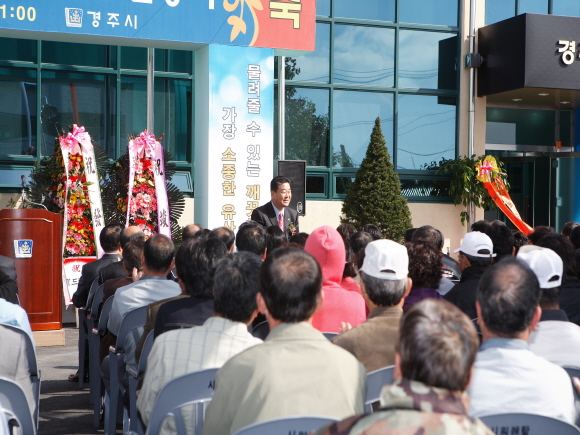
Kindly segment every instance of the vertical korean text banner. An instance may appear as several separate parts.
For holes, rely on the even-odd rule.
[[[210,99],[208,159],[210,178],[216,181],[209,184],[208,195],[208,213],[210,227],[227,226],[235,231],[240,224],[249,219],[253,209],[270,200],[269,185],[273,172],[273,142],[274,64],[273,49],[224,46],[211,46],[210,67]]]

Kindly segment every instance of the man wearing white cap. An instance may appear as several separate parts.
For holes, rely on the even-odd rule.
[[[444,295],[444,299],[456,305],[472,319],[477,317],[475,306],[476,296],[476,290],[482,275],[491,264],[493,255],[493,244],[490,238],[485,234],[477,231],[473,231],[466,234],[459,248],[453,252],[459,254],[458,259],[461,276],[460,282],[453,287],[448,293]]]
[[[531,333],[529,343],[530,350],[536,354],[560,366],[571,366],[580,367],[580,355],[577,350],[580,349],[580,327],[569,320],[564,310],[559,308],[559,296],[563,273],[563,261],[553,250],[532,245],[521,247],[517,257],[527,263],[534,272],[539,282],[542,293],[540,304],[542,314],[536,330]]]
[[[412,283],[408,275],[408,261],[407,248],[393,241],[381,239],[370,243],[366,246],[363,266],[360,270],[361,282],[361,291],[369,311],[368,319],[363,323],[333,338],[332,342],[353,354],[365,367],[368,373],[395,363],[395,345],[399,335],[400,322],[403,312],[402,308],[405,298],[409,293]]]

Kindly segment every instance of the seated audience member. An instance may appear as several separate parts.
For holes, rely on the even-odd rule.
[[[518,230],[512,230],[512,231],[514,239],[515,256],[519,252],[520,248],[529,244],[529,241],[527,236],[520,231]]]
[[[472,367],[477,353],[479,341],[473,324],[457,307],[439,300],[429,299],[414,305],[403,316],[397,344],[394,377],[396,382],[384,386],[381,393],[381,409],[372,414],[354,416],[316,431],[317,435],[343,435],[382,434],[386,435],[415,434],[427,435],[454,434],[493,435],[492,431],[479,419],[468,417],[469,397],[465,391],[470,381]]]
[[[200,326],[167,332],[156,339],[148,360],[148,365],[142,390],[138,398],[137,405],[144,423],[148,425],[154,405],[161,390],[171,380],[183,375],[204,369],[220,367],[231,357],[252,346],[262,343],[260,339],[253,337],[248,331],[248,326],[257,314],[256,296],[259,289],[259,274],[262,261],[257,255],[245,252],[226,255],[217,265],[213,288],[215,313]],[[167,432],[176,433],[175,429]],[[188,431],[193,432],[193,426]]]
[[[270,254],[273,250],[282,246],[286,244],[287,240],[286,241],[286,236],[280,228],[276,226],[269,226],[266,230],[266,256]]]
[[[155,321],[155,339],[164,332],[175,329],[187,328],[203,324],[214,313],[214,304],[212,290],[215,268],[219,261],[228,254],[227,247],[218,239],[207,239],[195,243],[190,241],[180,247],[181,254],[176,258],[177,272],[181,285],[185,287],[185,292],[190,297],[166,302],[159,308]]]
[[[0,298],[0,324],[4,324],[18,327],[25,331],[30,337],[34,344],[34,339],[26,311],[21,307],[2,298]],[[3,273],[0,270],[0,275]]]
[[[207,408],[203,430],[203,435],[230,434],[250,424],[281,417],[300,415],[315,415],[343,418],[353,414],[362,412],[366,387],[366,371],[354,356],[329,341],[311,325],[312,315],[322,302],[322,273],[316,260],[305,251],[291,247],[283,247],[274,251],[265,261],[260,271],[261,288],[257,296],[258,308],[266,317],[271,330],[264,343],[246,350],[230,359],[219,371],[216,377],[216,387],[214,396]]]
[[[360,273],[362,294],[370,311],[368,318],[365,322],[333,338],[332,342],[353,354],[365,367],[368,373],[395,363],[395,345],[399,335],[399,327],[403,312],[402,307],[405,297],[411,289],[411,280],[408,276],[409,259],[405,247],[393,241],[384,239],[370,242],[366,248],[364,263]]]
[[[362,227],[361,231],[365,232],[369,234],[370,234],[374,241],[382,238],[382,233],[378,226],[377,226],[373,224],[367,224]]]
[[[300,232],[290,237],[289,241],[290,243],[294,243],[304,248],[307,238],[308,240],[309,234],[304,232]]]
[[[120,234],[122,230],[121,224],[109,224],[102,229],[99,238],[99,242],[105,254],[99,259],[85,264],[82,268],[82,273],[78,283],[77,289],[71,298],[75,307],[80,308],[86,306],[87,300],[91,286],[94,280],[99,277],[99,273],[100,269],[110,264],[121,260]]]
[[[576,226],[578,227],[573,228],[568,238],[571,242],[574,247],[574,255],[576,268],[576,272],[580,271],[580,226]]]
[[[541,290],[540,306],[542,310],[541,317],[536,330],[532,331],[528,342],[530,349],[537,355],[542,357],[555,364],[562,366],[571,366],[580,367],[580,356],[577,351],[580,347],[580,327],[568,321],[565,311],[559,309],[559,299],[560,287],[563,274],[563,264],[561,259],[553,250],[534,246],[530,246],[520,250],[517,257],[526,263],[532,270],[538,279]]]
[[[477,231],[473,231],[466,234],[459,248],[453,252],[459,253],[459,266],[462,273],[460,280],[443,298],[457,306],[472,319],[477,317],[475,306],[477,287],[482,276],[491,264],[493,255],[493,245],[491,239],[485,234]]]
[[[143,267],[141,262],[143,254],[143,250],[145,241],[144,238],[137,238],[126,243],[122,255],[122,261],[120,263],[123,267],[126,274],[122,277],[110,279],[104,282],[103,287],[103,302],[113,295],[118,289],[134,282],[132,277],[138,278],[139,274],[142,273]]]
[[[475,417],[499,413],[520,412],[544,415],[566,421],[574,425],[575,415],[574,397],[570,377],[562,368],[534,354],[528,346],[529,335],[536,327],[541,315],[539,304],[541,293],[537,278],[527,264],[516,258],[505,258],[484,272],[477,291],[477,304],[478,322],[481,328],[483,341],[476,359],[472,381],[468,390],[471,401],[469,415]]]
[[[515,255],[513,232],[501,221],[495,220],[490,223],[490,226],[486,233],[492,241],[495,255],[493,262],[497,262],[502,258]]]
[[[3,351],[0,357],[0,376],[11,380],[17,383],[23,389],[32,416],[36,415],[36,401],[34,398],[34,391],[30,376],[30,372],[26,348],[26,342],[23,336],[17,332],[6,327],[0,324],[0,341]]]
[[[562,283],[560,287],[560,308],[565,311],[569,320],[575,324],[580,325],[580,279],[576,277],[577,270],[574,255],[574,248],[569,239],[562,235],[554,233],[541,239],[538,243],[538,246],[551,249],[559,255],[563,263],[563,274]]]
[[[203,230],[202,226],[198,224],[194,223],[195,224],[190,224],[185,226],[182,231],[182,243],[194,237],[198,232]]]
[[[0,269],[0,298],[5,300],[10,303],[15,304],[19,304],[18,293],[18,288],[16,283],[8,274],[4,272],[4,270]]]
[[[545,236],[556,234],[554,228],[546,226],[536,226],[538,227],[534,227],[534,231],[528,235],[529,242],[534,245],[538,245],[538,244],[542,238],[547,237]]]
[[[403,306],[404,311],[408,310],[414,304],[428,298],[443,299],[437,290],[441,279],[441,275],[442,261],[441,263],[442,252],[436,248],[433,244],[423,241],[417,241],[406,244],[409,260],[409,276],[412,281],[412,287],[409,294],[405,298]]]
[[[16,272],[14,260],[12,258],[0,255],[0,270],[7,274],[11,280],[16,281],[17,279],[17,274]]]
[[[127,276],[127,273],[121,261],[117,261],[105,266],[99,270],[99,284],[103,284],[108,280]],[[142,230],[137,226],[130,226],[123,229],[120,234],[119,240],[121,248],[121,254],[128,242],[133,241],[138,241],[144,244],[145,236]],[[89,297],[91,301],[93,297]]]
[[[238,253],[242,251],[251,252],[259,256],[264,259],[266,256],[266,231],[264,227],[256,222],[252,221],[246,221],[239,226],[235,242]]]
[[[404,242],[407,243],[412,241],[414,232],[419,228],[410,228],[406,230],[404,236]]]
[[[471,232],[475,231],[480,232],[485,234],[488,230],[491,225],[491,223],[485,220],[481,220],[476,222],[471,225]]]
[[[356,266],[358,271],[362,266],[366,247],[373,239],[371,235],[362,231],[360,231],[353,234],[350,239],[350,243],[353,250],[354,260]]]
[[[233,231],[229,228],[224,226],[225,227],[221,227],[215,228],[211,231],[209,238],[214,238],[222,241],[226,247],[229,253],[233,252],[235,247],[234,245],[235,239],[235,235]]]
[[[571,233],[576,227],[580,226],[580,223],[576,222],[566,222],[562,228],[561,234],[569,238],[570,238]]]
[[[337,231],[342,237],[345,248],[345,261],[341,284],[342,287],[350,291],[361,293],[359,284],[354,280],[357,276],[356,264],[354,258],[354,253],[350,243],[350,237],[357,232],[355,227],[350,224],[342,224],[337,227]],[[367,310],[366,314],[368,314]]]
[[[85,264],[82,268],[81,276],[78,282],[77,289],[72,298],[73,305],[78,308],[86,306],[93,281],[98,278],[100,269],[112,263],[119,262],[121,259],[120,235],[122,228],[120,224],[108,224],[102,230],[99,236],[99,242],[105,254],[99,259]],[[85,376],[84,381],[88,381],[89,363],[88,345],[85,349],[84,362],[84,370]],[[82,328],[88,334],[85,315],[79,318],[79,328]],[[68,376],[68,380],[72,382],[79,382],[78,371]]]
[[[441,260],[442,264],[441,271],[441,278],[438,290],[441,295],[445,294],[453,287],[455,283],[459,281],[461,277],[461,272],[456,261],[448,255],[443,254]],[[427,225],[417,228],[413,235],[412,241],[425,241],[431,243],[439,251],[443,252],[444,242],[443,234],[437,229],[429,225]]]
[[[124,316],[130,311],[147,305],[152,302],[170,297],[179,295],[181,290],[178,284],[166,278],[169,271],[173,268],[175,250],[171,239],[161,234],[155,234],[145,242],[143,252],[143,275],[138,281],[118,289],[115,295],[107,326],[110,333],[117,336]]]
[[[341,284],[345,260],[345,250],[344,243],[339,233],[329,226],[322,226],[313,231],[309,237],[305,246],[305,251],[312,255],[318,262],[322,270],[324,299],[321,309],[314,314],[312,325],[317,329],[323,332],[340,332],[342,322],[348,323],[352,326],[358,325],[366,320],[365,302],[360,293],[347,290]]]

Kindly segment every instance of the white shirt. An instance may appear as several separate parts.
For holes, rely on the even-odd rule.
[[[580,326],[570,322],[553,320],[547,320],[538,322],[537,330],[532,332],[528,343],[531,351],[553,363],[562,366],[580,367]]]
[[[123,317],[129,312],[136,309],[157,301],[177,296],[181,293],[181,289],[178,284],[171,280],[167,280],[165,277],[143,276],[138,281],[118,289],[115,294],[107,326],[109,331],[116,336],[119,332]]]
[[[189,373],[210,368],[219,368],[233,356],[250,347],[262,343],[260,339],[254,337],[249,333],[245,324],[218,317],[211,317],[201,326],[185,329],[169,331],[157,337],[155,341],[147,362],[147,367],[142,389],[138,397],[137,406],[145,424],[149,423],[154,404],[162,388],[173,379]],[[176,433],[175,427],[171,418],[171,424],[163,423],[161,433]],[[192,418],[184,411],[185,424],[192,429],[187,433],[193,433],[193,427]]]
[[[536,355],[530,351],[527,343],[523,340],[513,339],[493,338],[485,341],[478,352],[474,366],[474,373],[468,391],[471,401],[469,416],[476,417],[501,413],[518,412],[538,414],[560,419],[574,425],[576,415],[571,380],[567,373],[560,367]]]

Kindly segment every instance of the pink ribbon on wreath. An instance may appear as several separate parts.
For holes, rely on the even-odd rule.
[[[83,147],[85,151],[89,151],[93,148],[90,144],[90,136],[86,132],[84,127],[78,127],[75,123],[73,126],[73,131],[68,133],[66,136],[61,136],[59,139],[60,144],[64,150],[73,155],[81,153],[81,147]]]
[[[139,158],[146,156],[151,156],[155,151],[157,141],[154,134],[148,132],[148,129],[143,132],[139,134],[141,135],[129,143],[129,149],[132,153],[136,153]]]

